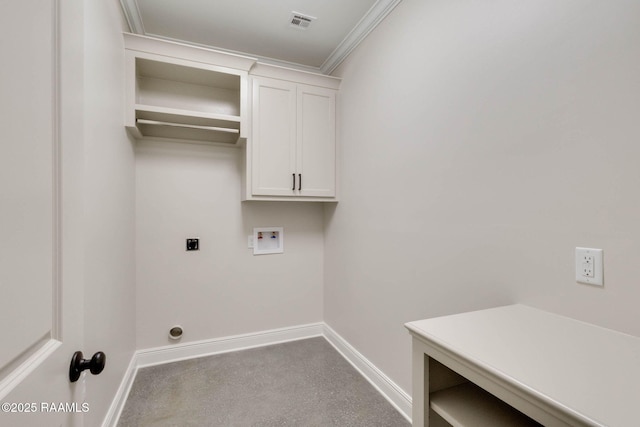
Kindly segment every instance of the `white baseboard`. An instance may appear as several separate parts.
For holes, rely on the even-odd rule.
[[[411,422],[412,400],[410,396],[359,352],[329,326],[324,323],[324,336],[336,349],[357,370],[377,389],[379,393],[389,401],[409,422]]]
[[[136,353],[138,367],[145,367],[206,356],[275,344],[314,337],[322,335],[323,323],[316,323],[297,326],[219,338],[140,350]]]
[[[411,412],[411,399],[407,394],[324,322],[310,324],[214,339],[139,350],[134,354],[116,395],[101,427],[115,427],[119,419],[137,372],[139,368],[246,349],[321,336],[325,337],[336,349],[348,361],[409,421]]]
[[[137,372],[137,354],[134,353],[115,396],[102,424],[102,427],[115,427],[119,419],[125,404],[134,380]]]

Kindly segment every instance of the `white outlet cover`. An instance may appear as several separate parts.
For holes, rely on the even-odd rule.
[[[577,282],[587,284],[598,286],[603,286],[604,273],[603,262],[603,250],[590,248],[576,247],[575,252],[575,273]],[[584,274],[584,264],[587,257],[592,257],[593,261],[593,273],[592,278]]]

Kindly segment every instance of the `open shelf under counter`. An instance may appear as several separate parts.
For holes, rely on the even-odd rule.
[[[471,382],[465,383],[430,393],[429,400],[431,409],[453,427],[539,427],[543,426]]]

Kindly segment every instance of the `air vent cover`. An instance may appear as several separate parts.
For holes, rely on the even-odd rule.
[[[312,22],[317,18],[307,15],[293,11],[292,11],[289,22],[291,26],[300,29],[304,30],[308,29]]]

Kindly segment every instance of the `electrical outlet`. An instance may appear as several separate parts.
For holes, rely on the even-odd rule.
[[[604,271],[603,268],[603,250],[599,249],[585,248],[577,247],[575,251],[576,281],[582,283],[600,286],[603,286]]]
[[[592,255],[582,255],[579,260],[582,264],[582,270],[581,274],[586,277],[593,278],[594,276],[594,256]]]

